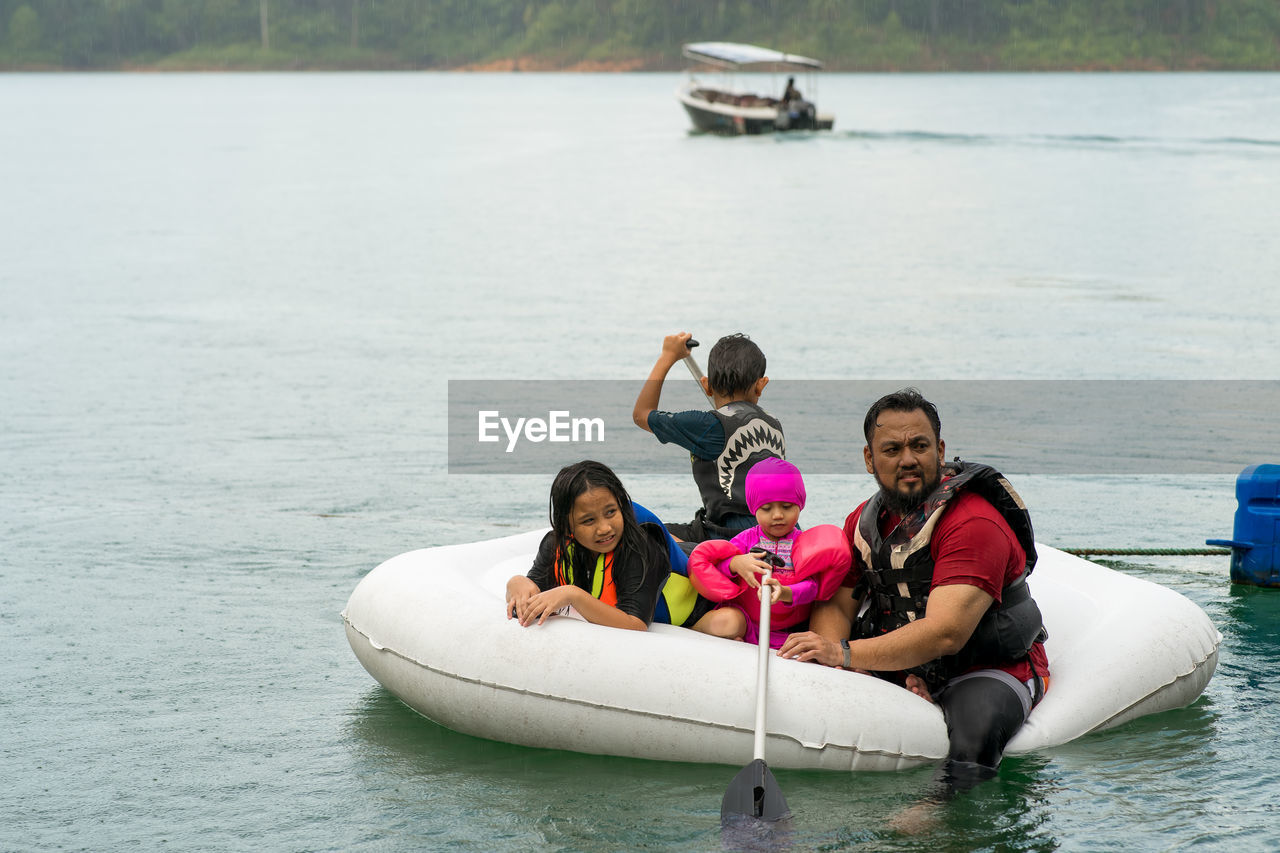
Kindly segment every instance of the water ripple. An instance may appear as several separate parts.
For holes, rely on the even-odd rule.
[[[1280,139],[1234,137],[1184,138],[1173,137],[1121,136],[1102,134],[1004,134],[958,133],[904,130],[896,131],[876,131],[855,130],[843,132],[843,136],[852,139],[889,142],[923,142],[951,145],[1045,147],[1056,147],[1121,151],[1139,149],[1177,154],[1224,153],[1235,151],[1243,153],[1255,152],[1270,155],[1280,152]]]

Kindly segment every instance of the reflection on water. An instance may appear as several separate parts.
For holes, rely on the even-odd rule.
[[[761,820],[744,814],[733,814],[723,817],[720,832],[720,845],[724,850],[745,851],[791,850],[798,841],[793,820],[789,817],[774,821]]]
[[[1258,801],[1259,792],[1275,791],[1280,785],[1274,750],[1258,734],[1274,729],[1278,696],[1276,682],[1270,675],[1280,662],[1277,644],[1280,596],[1227,582],[1225,558],[1213,558],[1218,570],[1207,571],[1205,561],[1177,568],[1168,561],[1154,564],[1112,560],[1111,567],[1170,586],[1203,606],[1223,635],[1217,670],[1204,695],[1189,707],[1146,717],[1051,750],[1051,765],[1065,785],[1054,821],[1062,837],[1124,838],[1134,825],[1155,837],[1193,839],[1211,849],[1270,850],[1246,813],[1267,808]],[[1075,807],[1084,800],[1091,804],[1087,810]]]
[[[458,734],[420,717],[381,688],[374,688],[351,710],[347,727],[358,757],[356,772],[366,778],[379,811],[411,815],[403,832],[439,843],[483,828],[494,849],[517,849],[530,845],[577,850],[653,848],[685,850],[726,849],[857,849],[899,851],[974,849],[993,842],[1008,850],[1055,850],[1050,794],[1057,788],[1047,757],[1016,756],[1007,758],[997,779],[939,805],[927,820],[901,827],[893,818],[930,798],[935,771],[928,767],[897,773],[834,774],[815,771],[773,770],[793,812],[792,820],[780,825],[756,821],[721,825],[720,800],[737,769],[726,766],[652,762],[515,746]],[[466,829],[460,826],[459,808],[466,810]]]
[[[574,849],[626,849],[641,837],[645,844],[672,850],[688,844],[695,850],[718,831],[720,799],[729,776],[721,766],[677,765],[515,746],[458,734],[420,717],[381,688],[375,688],[352,713],[347,727],[360,749],[360,762],[374,778],[392,774],[374,794],[393,809],[408,808],[414,812],[416,831],[466,839],[485,837],[495,850],[547,846]],[[444,811],[433,806],[437,798],[450,805]],[[467,821],[459,821],[458,808],[467,810]],[[419,799],[406,801],[408,791],[416,792]]]
[[[1248,585],[1232,584],[1226,600],[1226,613],[1231,623],[1231,635],[1242,650],[1247,649],[1251,655],[1260,656],[1269,662],[1280,658],[1280,591]]]
[[[1216,152],[1247,155],[1254,148],[1261,155],[1273,155],[1280,143],[1278,139],[1210,136],[1181,138],[1134,136],[1118,136],[1102,134],[963,134],[904,130],[900,131],[845,131],[842,135],[855,139],[889,142],[925,142],[941,144],[1007,147],[1055,147],[1151,153],[1193,156]]]
[[[1005,759],[998,776],[950,800],[939,813],[939,825],[932,835],[942,849],[966,850],[988,848],[1016,851],[1046,851],[1058,849],[1059,843],[1055,835],[1048,795],[1055,787],[1046,758],[1035,756],[1018,756]]]

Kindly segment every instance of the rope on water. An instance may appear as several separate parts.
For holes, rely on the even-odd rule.
[[[1231,556],[1231,550],[1223,548],[1200,548],[1196,549],[1184,548],[1058,548],[1064,552],[1083,557],[1090,556]]]

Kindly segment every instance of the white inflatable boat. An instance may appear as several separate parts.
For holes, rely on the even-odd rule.
[[[521,745],[664,760],[743,765],[753,757],[757,647],[662,624],[641,632],[606,628],[563,616],[526,628],[503,616],[506,579],[527,572],[544,530],[494,540],[413,551],[383,562],[357,585],[343,613],[348,639],[359,660],[374,678],[414,710],[444,726],[463,733]],[[1198,605],[1172,591],[1041,545],[1037,567],[1029,582],[1049,630],[1050,691],[1006,750],[1021,754],[1049,747],[1156,712],[1187,706],[1200,695],[1214,672],[1221,636]],[[770,767],[853,770],[896,770],[942,759],[948,750],[945,723],[937,706],[875,677],[771,657],[768,686],[766,754]]]

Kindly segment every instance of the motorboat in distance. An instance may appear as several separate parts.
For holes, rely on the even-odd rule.
[[[719,70],[725,79],[713,86],[696,79],[692,69],[689,77],[677,91],[677,96],[698,131],[725,134],[754,134],[794,130],[831,130],[834,123],[834,116],[819,113],[814,103],[806,99],[794,85],[794,77],[789,78],[787,88],[776,97],[741,91],[736,88],[733,76],[737,71],[802,71],[808,75],[806,88],[811,88],[812,74],[823,66],[819,60],[753,45],[724,42],[698,42],[683,45],[683,56]]]

